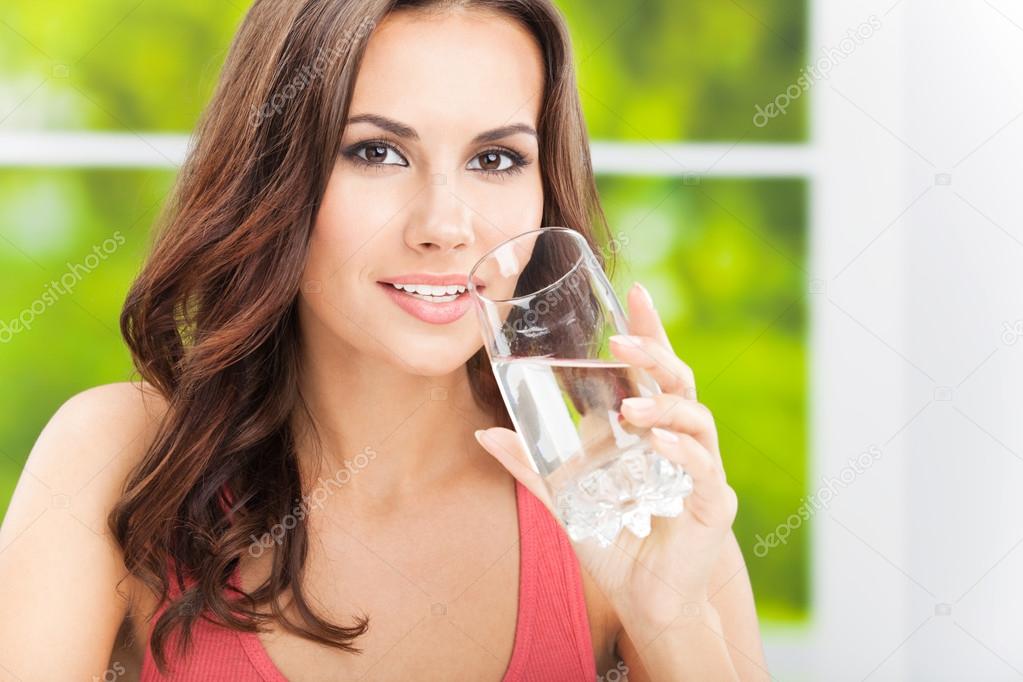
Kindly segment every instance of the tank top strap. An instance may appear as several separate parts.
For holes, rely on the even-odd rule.
[[[505,677],[505,682],[561,680],[594,680],[597,676],[581,571],[577,556],[564,528],[542,502],[522,484],[516,481],[520,540],[520,589],[518,637],[522,637],[524,643],[520,652],[518,645]]]

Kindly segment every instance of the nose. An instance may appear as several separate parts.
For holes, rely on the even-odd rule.
[[[472,246],[475,241],[473,222],[473,210],[451,190],[449,186],[435,176],[432,182],[419,193],[405,229],[404,236],[405,242],[410,248],[424,253],[443,254]]]

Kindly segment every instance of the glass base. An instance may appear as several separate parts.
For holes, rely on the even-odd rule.
[[[607,547],[614,542],[623,527],[641,539],[650,533],[651,516],[676,517],[683,511],[684,498],[692,492],[693,481],[680,465],[674,464],[659,454],[642,445],[625,452],[603,465],[589,470],[564,484],[554,494],[555,507],[572,541],[595,539],[601,547]]]

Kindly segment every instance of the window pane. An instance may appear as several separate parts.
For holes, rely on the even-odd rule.
[[[614,0],[562,0],[558,3],[568,18],[575,47],[585,112],[594,138],[633,140],[804,140],[806,97],[795,97],[788,112],[759,127],[752,122],[757,106],[765,106],[795,82],[804,63],[806,3],[774,0],[755,3],[676,0],[624,3]],[[218,71],[246,3],[182,0],[170,3],[105,0],[75,4],[55,13],[50,5],[29,0],[8,0],[0,30],[0,129],[68,129],[190,131],[212,89]]]
[[[750,571],[761,617],[780,620],[804,618],[808,607],[808,525],[794,523],[785,542],[767,550],[757,548],[758,536],[766,537],[800,508],[807,476],[807,328],[805,255],[806,247],[806,183],[799,180],[705,180],[689,186],[680,179],[649,179],[601,177],[599,187],[613,234],[621,241],[623,266],[613,279],[622,295],[635,278],[650,289],[677,354],[695,370],[699,400],[713,410],[730,484],[736,489],[740,503],[734,528]]]
[[[150,227],[173,178],[169,173],[132,171],[1,170],[0,175],[0,316],[0,379],[7,388],[0,396],[0,510],[5,510],[26,457],[44,425],[60,404],[75,393],[98,384],[127,380],[132,370],[129,355],[117,331],[119,313],[130,282],[150,241]]]
[[[57,12],[52,5],[26,0],[6,0],[0,34],[0,130],[25,129],[62,129],[190,131],[209,97],[232,35],[248,3],[177,0],[170,2],[139,2],[135,0],[104,0],[65,4]]]
[[[756,141],[805,139],[805,98],[795,97],[786,115],[778,116],[759,126],[753,121],[757,105],[766,106],[797,80],[805,61],[806,3],[783,0],[708,2],[704,0],[656,0],[649,2],[621,2],[617,0],[559,0],[558,4],[568,17],[576,52],[582,100],[591,134],[595,139],[654,140],[733,140]]]

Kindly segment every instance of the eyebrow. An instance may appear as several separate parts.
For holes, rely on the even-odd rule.
[[[399,137],[417,141],[421,138],[413,128],[392,119],[377,114],[361,114],[350,118],[345,123],[350,124],[365,122],[370,123]],[[522,123],[516,123],[484,131],[473,138],[472,144],[479,144],[494,141],[518,133],[524,133],[537,137],[537,132],[533,127]]]

